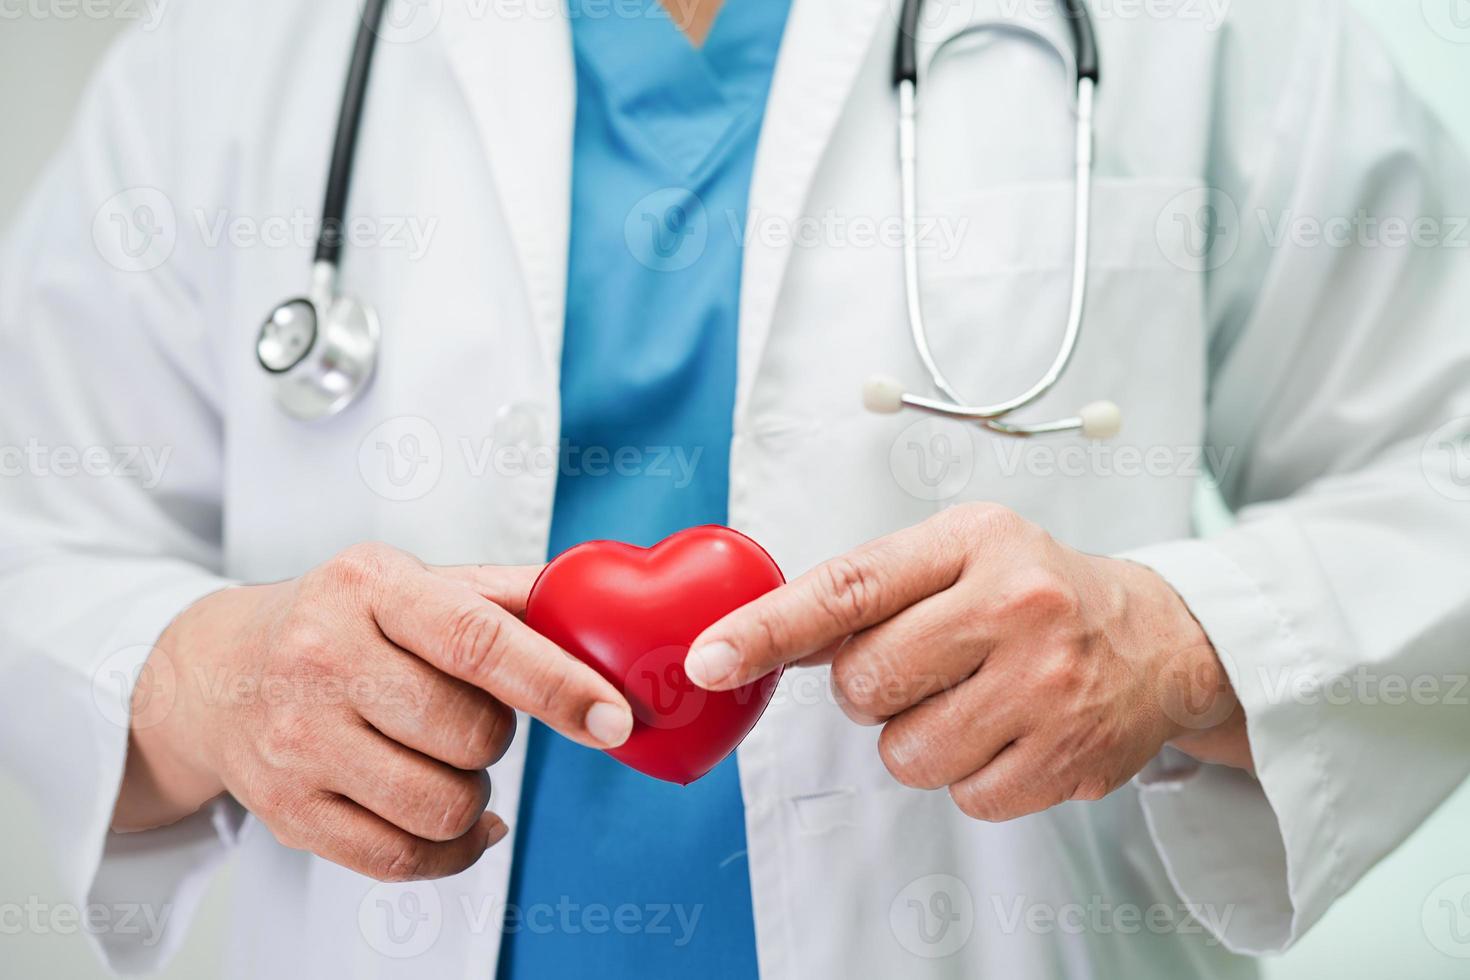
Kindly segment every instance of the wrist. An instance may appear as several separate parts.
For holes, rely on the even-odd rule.
[[[180,613],[159,638],[143,666],[133,690],[128,750],[123,781],[114,813],[113,828],[124,833],[169,825],[191,814],[226,790],[216,760],[215,729],[209,718],[209,690],[228,690],[228,680],[213,676],[237,646],[247,644],[267,592],[276,586],[247,586],[223,590],[204,597]]]
[[[1132,645],[1138,651],[1152,681],[1165,741],[1204,736],[1231,723],[1239,708],[1232,682],[1210,638],[1180,595],[1152,568],[1130,561],[1119,559],[1131,607]]]

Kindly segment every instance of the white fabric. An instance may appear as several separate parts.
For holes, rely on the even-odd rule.
[[[1072,436],[1016,445],[950,423],[863,413],[860,386],[876,370],[917,383],[922,375],[903,326],[894,153],[890,0],[795,0],[756,163],[746,255],[730,515],[791,573],[962,500],[1000,500],[1078,547],[1148,562],[1178,587],[1217,645],[1245,704],[1260,778],[1167,757],[1110,798],[996,826],[968,821],[943,794],[901,789],[880,766],[872,731],[851,727],[831,703],[822,672],[793,671],[740,755],[762,976],[1251,976],[1255,966],[1225,951],[1277,951],[1294,940],[1467,775],[1467,719],[1450,694],[1470,613],[1470,509],[1445,441],[1470,411],[1470,261],[1464,248],[1309,244],[1300,229],[1335,217],[1436,218],[1470,214],[1470,169],[1338,3],[1235,0],[1223,24],[1196,2],[1100,18],[1097,231],[1088,324],[1072,371],[1034,417],[1066,414],[1099,397],[1119,401],[1128,427],[1100,456]],[[408,8],[379,51],[350,211],[381,219],[382,244],[347,248],[344,284],[377,305],[385,326],[380,377],[363,401],[335,420],[303,427],[278,412],[250,350],[259,319],[306,283],[311,236],[260,244],[241,236],[315,216],[357,6],[348,0],[175,1],[157,24],[119,44],[92,89],[71,139],[9,237],[0,269],[0,447],[37,447],[0,489],[0,753],[35,788],[75,901],[161,905],[169,914],[158,942],[110,933],[100,947],[117,969],[147,969],[175,947],[208,871],[233,848],[240,857],[228,974],[243,977],[492,976],[512,841],[449,881],[386,887],[291,850],[228,802],[170,829],[122,840],[106,833],[127,744],[114,690],[180,608],[228,583],[291,577],[357,540],[381,538],[435,562],[530,562],[545,554],[553,473],[496,462],[493,451],[555,444],[574,84],[568,29],[550,0],[500,6],[457,0]],[[926,77],[920,135],[924,210],[939,220],[923,269],[935,348],[964,390],[987,399],[1017,391],[1049,360],[1065,313],[1071,197],[1066,87],[1053,57],[1025,42],[956,44]],[[1372,676],[1439,679],[1435,703],[1281,693],[1367,670]],[[1190,540],[1199,446],[1212,453],[1241,525],[1211,541]],[[1047,5],[978,0],[925,25],[925,49],[967,23],[1006,12],[1060,38]],[[132,446],[167,462],[128,476],[65,476],[64,446],[120,461]],[[514,824],[523,752],[521,744],[494,771],[496,808]],[[117,217],[166,230],[137,256],[119,250]],[[1198,226],[1208,202],[1223,233],[1202,254]],[[419,470],[396,452],[417,437]]]

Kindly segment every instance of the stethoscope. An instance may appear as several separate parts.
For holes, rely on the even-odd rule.
[[[873,412],[896,413],[907,407],[939,416],[975,422],[998,434],[1020,437],[1075,431],[1092,438],[1109,438],[1119,431],[1122,414],[1113,402],[1099,401],[1083,407],[1076,416],[1040,423],[1010,422],[1011,414],[1034,403],[1054,389],[1072,360],[1080,334],[1087,294],[1091,229],[1093,98],[1098,79],[1098,57],[1093,27],[1083,0],[1056,0],[1068,18],[1073,49],[1069,64],[1075,75],[1076,111],[1074,264],[1068,318],[1061,343],[1052,364],[1032,386],[1013,398],[991,405],[968,405],[936,363],[923,317],[918,258],[916,116],[919,69],[918,28],[924,0],[903,0],[892,76],[899,100],[898,137],[900,164],[904,278],[908,322],[914,346],[941,399],[911,394],[897,380],[874,376],[863,386],[864,405]],[[288,415],[308,422],[332,416],[351,404],[371,382],[380,345],[379,320],[371,307],[339,292],[341,233],[373,53],[387,0],[367,0],[358,32],[337,125],[310,291],[277,306],[261,327],[256,343],[257,360],[274,380],[276,400]],[[1018,24],[989,22],[972,26],[940,45],[987,30],[1013,34],[1052,47],[1066,63],[1067,55],[1042,33]]]
[[[898,137],[900,164],[903,259],[907,316],[914,347],[941,399],[909,393],[900,381],[884,376],[872,376],[863,387],[863,401],[870,411],[892,414],[908,408],[947,418],[975,422],[998,434],[1017,437],[1077,431],[1090,438],[1109,439],[1121,430],[1121,411],[1113,401],[1088,403],[1074,416],[1041,423],[1010,422],[1009,417],[1052,391],[1066,371],[1075,353],[1084,317],[1090,262],[1094,92],[1099,80],[1098,54],[1092,22],[1083,0],[1055,0],[1069,20],[1076,103],[1074,219],[1074,254],[1069,308],[1064,334],[1052,363],[1033,385],[1010,399],[990,405],[968,404],[941,370],[931,348],[923,314],[917,243],[917,94],[919,71],[917,40],[923,0],[904,0],[892,76],[899,100]],[[945,40],[930,62],[949,44],[984,31],[1008,33],[1050,47],[1067,63],[1066,54],[1047,36],[1029,27],[1008,22],[987,22],[974,25]]]

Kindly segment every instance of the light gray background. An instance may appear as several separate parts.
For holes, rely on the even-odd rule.
[[[1375,870],[1290,954],[1267,964],[1271,980],[1345,980],[1394,976],[1431,980],[1470,977],[1470,959],[1456,959],[1428,940],[1423,917],[1442,913],[1432,892],[1439,883],[1470,872],[1470,795],[1469,786],[1443,807],[1415,837]],[[64,133],[76,101],[97,58],[115,34],[150,16],[147,0],[0,0],[0,225],[7,222]],[[1357,5],[1380,30],[1416,86],[1469,147],[1470,143],[1470,0],[1357,0]],[[16,784],[0,773],[0,903],[64,903],[47,854],[39,846],[42,818]],[[0,924],[0,977],[104,977],[84,937],[53,932],[9,934]],[[213,976],[228,923],[230,874],[227,869],[215,882],[183,950],[163,975],[177,979]],[[1206,505],[1205,522],[1222,519]],[[1470,936],[1469,905],[1461,923]]]

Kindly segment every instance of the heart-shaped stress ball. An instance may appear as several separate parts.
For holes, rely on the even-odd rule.
[[[779,671],[732,691],[708,692],[692,684],[682,666],[691,644],[702,631],[732,611],[785,582],[772,558],[751,539],[723,526],[700,526],[680,532],[647,549],[610,541],[590,541],[563,552],[542,571],[530,592],[525,619],[528,625],[597,670],[625,694],[636,720],[628,741],[608,753],[630,767],[660,779],[685,785],[705,775],[739,745],[763,713],[779,680]]]

